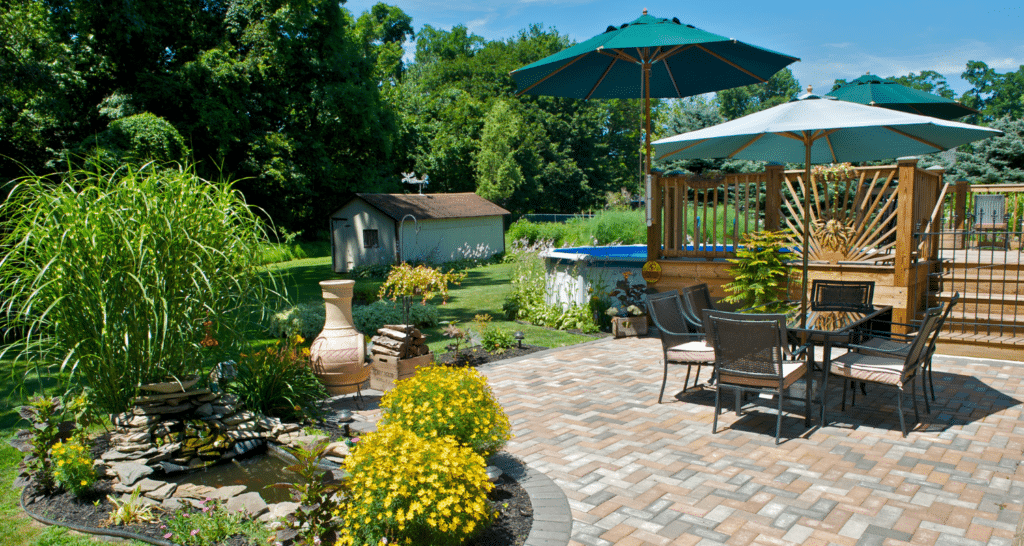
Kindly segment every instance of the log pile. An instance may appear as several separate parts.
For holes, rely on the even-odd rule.
[[[400,359],[412,358],[428,354],[430,349],[426,344],[426,338],[418,329],[411,325],[385,325],[377,331],[377,335],[372,338],[372,344],[371,353],[376,356],[385,356]]]

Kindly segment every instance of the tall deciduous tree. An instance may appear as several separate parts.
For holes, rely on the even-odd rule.
[[[961,77],[972,84],[973,88],[965,92],[962,97],[963,104],[981,111],[980,118],[973,121],[988,122],[1007,116],[1013,119],[1021,118],[1024,113],[1024,65],[1017,71],[1000,74],[988,67],[986,63],[978,61],[969,61]]]
[[[719,91],[717,95],[721,113],[726,120],[730,120],[773,107],[788,101],[795,95],[800,92],[799,84],[788,67],[776,73],[764,83],[757,84]]]

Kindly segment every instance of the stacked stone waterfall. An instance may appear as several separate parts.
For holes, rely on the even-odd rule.
[[[176,393],[147,395],[137,398],[131,410],[117,415],[113,419],[115,430],[111,437],[111,449],[102,455],[102,460],[107,463],[129,461],[151,466],[162,466],[165,472],[173,472],[205,466],[240,455],[279,435],[294,431],[298,425],[285,426],[280,420],[263,417],[242,409],[233,395],[212,392],[208,387]]]

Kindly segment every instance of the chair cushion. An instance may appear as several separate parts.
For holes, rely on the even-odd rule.
[[[777,378],[771,377],[752,377],[736,375],[723,370],[719,370],[719,382],[724,385],[733,384],[752,387],[773,388],[778,388],[779,383]],[[803,377],[806,370],[806,362],[802,361],[784,361],[782,364],[782,372],[784,377],[782,388],[787,388],[799,379]]]
[[[675,363],[709,363],[714,362],[715,356],[713,347],[709,346],[703,341],[695,341],[681,344],[671,347],[666,350],[666,358],[668,362]]]
[[[904,359],[850,352],[832,361],[830,372],[831,374],[861,381],[893,385],[901,388],[908,378],[904,373]]]

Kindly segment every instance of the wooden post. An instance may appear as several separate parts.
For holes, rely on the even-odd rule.
[[[963,249],[967,249],[966,224],[965,226],[966,216],[966,207],[969,184],[968,180],[964,179],[956,180],[955,192],[954,219],[954,246],[958,246]]]
[[[943,189],[945,168],[937,166],[931,166],[927,170],[937,175],[935,182],[931,184],[928,194],[928,201],[925,205],[927,211],[934,211],[938,203],[938,198]],[[928,260],[935,261],[938,259],[941,242],[940,227],[941,229],[941,213],[940,211],[937,223],[929,227],[928,231],[930,232],[928,244]]]
[[[661,184],[661,178],[658,173],[652,172],[651,175],[651,207],[652,223],[647,229],[647,261],[658,261],[661,257],[661,240],[663,209]]]
[[[764,229],[770,231],[775,231],[780,229],[781,219],[782,195],[781,197],[782,182],[784,175],[784,166],[780,164],[770,163],[765,168],[766,179],[765,200],[765,220]]]
[[[914,250],[916,177],[917,157],[897,159],[898,176],[897,196],[898,202],[897,225],[894,264],[894,287],[906,289],[906,298],[901,306],[894,306],[893,315],[893,322],[908,323],[912,322],[916,311],[916,276],[911,268],[912,254]]]

